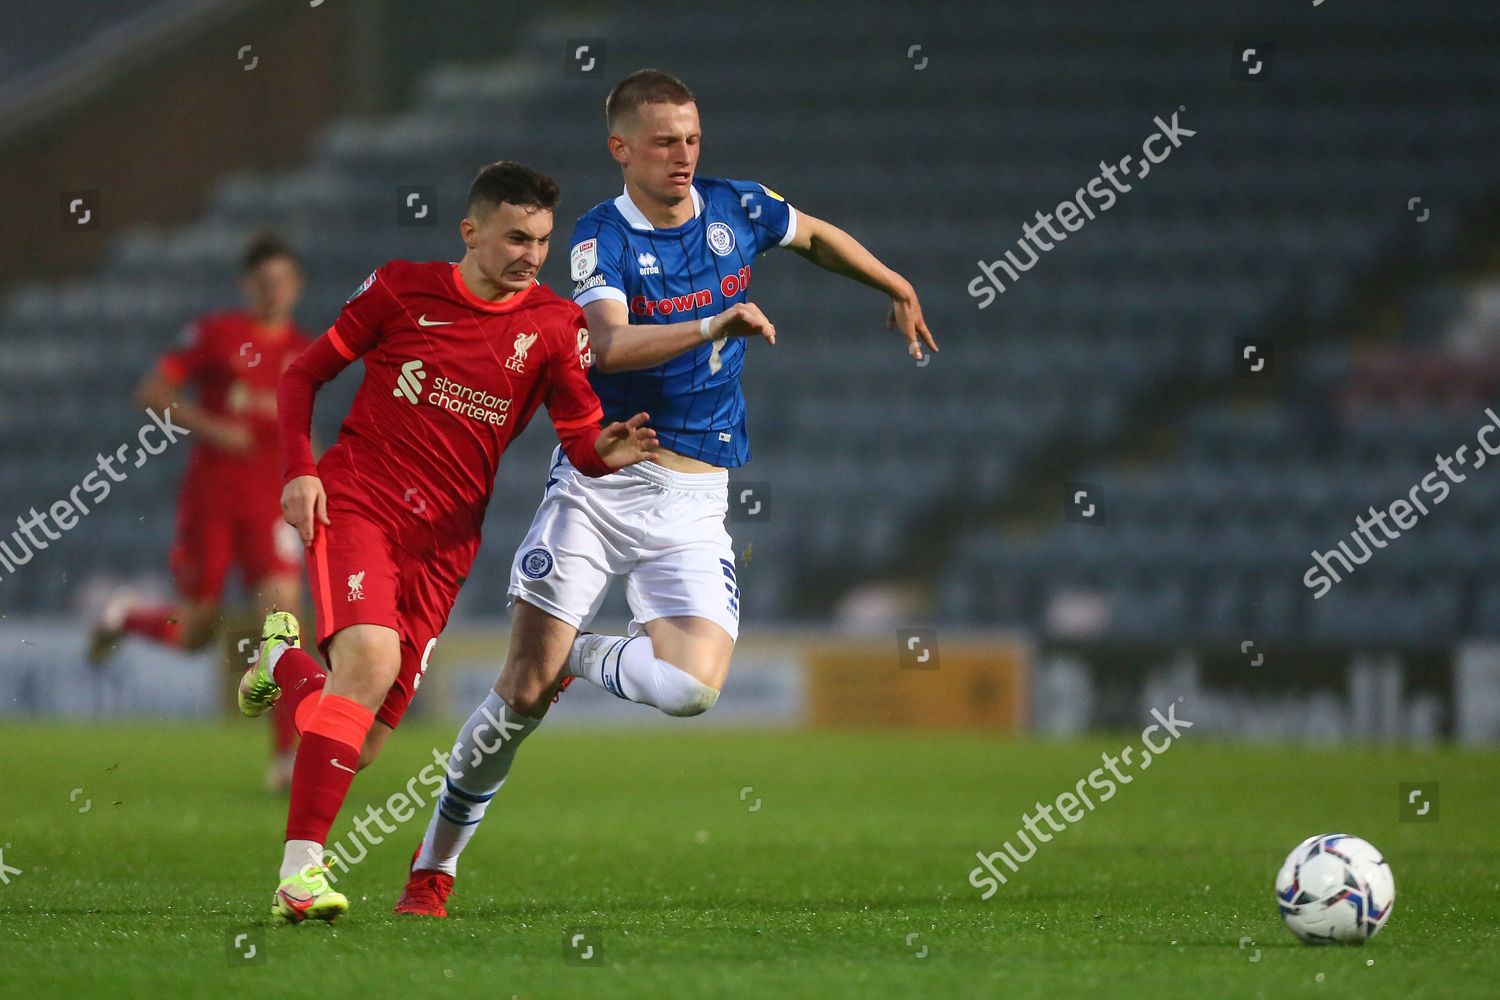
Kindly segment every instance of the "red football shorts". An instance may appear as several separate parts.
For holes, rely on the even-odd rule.
[[[277,504],[259,505],[253,511],[190,501],[179,504],[175,537],[170,552],[170,566],[179,594],[192,601],[219,601],[231,566],[238,565],[245,586],[253,592],[269,577],[298,574],[303,546],[294,529],[285,522]]]
[[[446,624],[454,602],[478,548],[478,538],[453,548],[417,555],[395,544],[391,531],[348,509],[334,509],[330,502],[329,525],[318,525],[307,559],[309,582],[317,617],[317,646],[329,664],[328,643],[337,632],[354,624],[373,624],[392,628],[400,635],[401,669],[375,718],[393,728],[398,725],[419,685],[437,638]]]

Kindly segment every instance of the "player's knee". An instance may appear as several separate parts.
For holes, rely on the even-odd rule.
[[[545,714],[558,690],[562,669],[562,664],[544,662],[543,658],[512,650],[494,689],[512,710],[526,716],[540,718]]]
[[[511,709],[519,714],[540,719],[551,705],[552,695],[532,688],[528,688],[504,699]]]
[[[678,717],[690,717],[705,713],[715,704],[719,696],[719,690],[704,684],[686,671],[664,661],[658,661],[663,673],[660,702],[657,707],[666,714]]]
[[[373,690],[382,692],[395,682],[401,667],[400,647],[385,635],[362,629],[349,629],[335,635],[330,651],[335,674],[342,672],[351,680],[358,679]]]
[[[521,676],[502,677],[496,688],[497,692],[512,710],[522,715],[539,718],[544,715],[557,691],[557,678],[550,681],[532,672]]]

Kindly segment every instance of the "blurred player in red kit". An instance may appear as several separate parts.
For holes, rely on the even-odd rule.
[[[331,887],[323,847],[357,770],[373,760],[407,710],[477,550],[500,456],[544,404],[564,450],[585,476],[598,477],[656,455],[657,441],[644,412],[600,428],[602,408],[586,377],[592,359],[582,310],[536,281],[551,235],[558,188],[552,180],[520,164],[502,161],[482,168],[473,182],[460,232],[467,249],[460,263],[391,261],[371,274],[344,306],[334,325],[286,370],[278,394],[284,469],[283,512],[308,547],[308,574],[317,617],[317,645],[331,669],[326,673],[301,647],[297,619],[282,611],[267,615],[260,654],[240,683],[240,708],[252,716],[277,703],[293,712],[301,737],[293,772],[284,854],[271,914],[282,921],[332,920],[347,910],[347,899]],[[336,442],[315,465],[309,441],[310,416],[318,389],[356,359],[363,359],[365,376]]]
[[[171,406],[173,421],[190,431],[192,448],[180,490],[175,538],[169,558],[179,600],[165,605],[140,603],[124,593],[111,600],[90,636],[89,659],[101,666],[124,636],[132,635],[184,650],[199,650],[213,641],[219,627],[222,593],[231,567],[238,566],[246,591],[254,595],[258,613],[296,606],[302,550],[295,531],[281,517],[276,392],[281,374],[312,340],[290,319],[303,287],[299,263],[291,247],[273,234],[253,236],[242,257],[243,308],[205,315],[186,326],[179,347],[164,354],[134,392],[137,405],[165,412]],[[288,786],[296,734],[289,712],[273,713],[274,755],[266,782],[275,789]],[[190,386],[196,399],[184,397]]]

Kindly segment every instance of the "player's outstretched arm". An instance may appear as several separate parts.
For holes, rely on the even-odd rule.
[[[602,428],[593,444],[603,462],[612,469],[619,469],[638,462],[653,459],[657,456],[658,442],[654,429],[645,425],[650,415],[641,411],[626,421],[616,421]]]
[[[900,331],[907,342],[909,355],[920,361],[924,345],[935,353],[939,350],[923,318],[920,303],[913,287],[905,278],[885,265],[848,233],[829,223],[799,211],[794,235],[788,246],[810,261],[827,270],[851,278],[890,296],[892,305],[886,324]]]
[[[775,344],[775,328],[757,306],[743,302],[707,320],[707,330],[700,319],[678,323],[629,325],[626,304],[612,299],[599,299],[583,307],[588,325],[595,366],[599,371],[608,373],[651,368],[710,341],[729,336],[762,336],[771,344]]]

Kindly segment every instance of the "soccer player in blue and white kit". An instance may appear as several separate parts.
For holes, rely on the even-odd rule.
[[[642,411],[650,413],[660,444],[657,458],[600,478],[587,479],[556,453],[541,506],[514,560],[510,586],[514,609],[510,648],[496,687],[460,730],[448,764],[445,784],[396,912],[443,916],[459,855],[509,771],[517,747],[538,724],[561,687],[580,676],[624,698],[679,716],[698,715],[714,705],[727,674],[740,619],[732,542],[725,528],[728,471],[751,457],[740,377],[750,337],[775,343],[775,327],[747,297],[756,255],[787,246],[815,264],[878,289],[892,300],[889,324],[902,333],[912,358],[937,349],[912,286],[839,228],[793,209],[777,193],[758,183],[695,176],[700,147],[699,115],[692,93],[679,80],[655,70],[640,70],[623,80],[606,99],[609,151],[623,171],[625,192],[585,213],[575,228],[570,258],[575,301],[586,314],[593,362],[589,377],[609,422]],[[634,621],[627,637],[578,633],[597,611],[613,577],[624,576]]]

